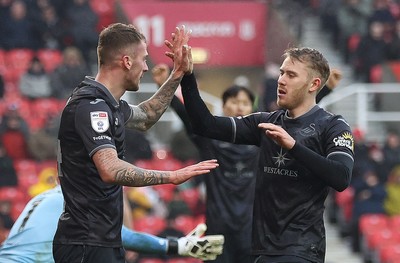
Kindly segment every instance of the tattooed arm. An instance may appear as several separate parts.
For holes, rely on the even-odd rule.
[[[172,99],[176,90],[179,85],[183,75],[178,72],[174,72],[176,73],[172,73],[168,79],[156,93],[149,99],[143,102],[138,105],[130,105],[133,113],[127,123],[125,127],[132,129],[137,129],[143,131],[145,131],[152,127],[159,119],[169,106]]]
[[[171,50],[165,54],[173,60],[173,70],[166,81],[151,98],[143,102],[136,106],[130,105],[133,112],[132,116],[128,121],[126,125],[127,128],[138,129],[143,131],[147,130],[155,124],[166,110],[168,107],[176,90],[179,85],[182,78],[185,74],[191,74],[193,70],[193,62],[191,54],[191,47],[187,45],[188,41],[190,37],[191,31],[186,31],[184,27],[180,28],[176,28],[175,33],[173,33],[171,42],[167,40],[165,42],[166,46]]]
[[[102,180],[107,183],[129,186],[145,186],[170,183],[175,184],[180,184],[195,176],[207,173],[216,168],[218,164],[216,160],[211,160],[203,161],[193,165],[188,166],[178,170],[172,171],[162,171],[142,169],[118,158],[117,153],[114,148],[107,148],[97,151],[93,156],[93,160]]]

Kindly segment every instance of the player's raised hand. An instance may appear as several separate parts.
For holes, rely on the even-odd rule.
[[[171,40],[165,40],[165,44],[170,50],[164,53],[174,61],[173,73],[178,71],[178,73],[183,72],[189,75],[193,70],[193,61],[191,52],[191,48],[188,44],[189,38],[190,40],[191,30],[187,30],[183,24],[181,27],[176,27],[175,31],[172,35]]]
[[[208,160],[197,163],[172,172],[171,173],[169,180],[170,183],[175,184],[180,184],[195,176],[197,176],[203,174],[208,173],[213,169],[217,168],[219,165],[215,159],[211,159],[213,160]]]

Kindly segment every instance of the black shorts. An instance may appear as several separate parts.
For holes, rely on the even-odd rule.
[[[53,245],[53,257],[56,263],[119,263],[125,263],[125,252],[122,247],[118,248],[101,247],[97,246],[77,245]]]

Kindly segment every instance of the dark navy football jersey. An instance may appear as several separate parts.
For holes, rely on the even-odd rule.
[[[97,151],[104,148],[115,148],[119,158],[123,159],[125,148],[124,142],[125,132],[124,123],[130,118],[132,111],[129,105],[124,100],[116,101],[107,88],[92,79],[87,77],[74,91],[62,113],[58,138],[59,142],[59,150],[58,161],[60,182],[65,201],[65,207],[60,219],[54,239],[54,244],[74,244],[100,246],[115,247],[121,246],[121,232],[123,212],[122,186],[108,184],[102,181],[92,159],[93,154]]]
[[[296,144],[300,144],[324,157],[337,154],[344,155],[353,159],[353,139],[350,127],[341,116],[332,115],[316,105],[312,110],[300,117],[295,119],[288,118],[283,110],[270,113],[263,113],[253,114],[243,118],[235,119],[236,130],[235,143],[255,144],[260,146],[260,154],[255,196],[252,245],[254,254],[279,255],[296,255],[315,262],[323,262],[325,251],[325,232],[323,220],[324,203],[329,191],[329,187],[318,175],[314,174],[298,160],[294,159],[290,152],[281,147],[265,135],[264,131],[256,126],[260,123],[267,122],[282,126],[296,141]]]
[[[251,145],[236,145],[231,143],[209,139],[202,137],[197,137],[195,140],[201,155],[202,159],[217,159],[219,163],[219,167],[208,174],[202,177],[206,185],[207,192],[206,203],[206,217],[208,229],[208,233],[212,234],[229,232],[232,233],[239,231],[247,231],[250,236],[251,228],[252,212],[258,155],[258,147]]]
[[[194,74],[184,77],[181,83],[183,96],[185,101],[185,107],[191,121],[193,132],[201,136],[238,144],[256,145],[260,147],[255,193],[252,232],[252,250],[255,255],[263,255],[294,256],[303,258],[312,262],[324,262],[326,241],[323,219],[324,203],[330,187],[342,192],[349,185],[354,162],[353,152],[354,142],[350,127],[341,116],[331,114],[316,105],[310,111],[295,119],[289,118],[284,110],[268,113],[264,112],[236,118],[228,117],[213,116],[201,99]],[[261,123],[271,123],[282,126],[295,140],[295,145],[289,151],[284,149],[266,135],[264,130],[257,127]]]

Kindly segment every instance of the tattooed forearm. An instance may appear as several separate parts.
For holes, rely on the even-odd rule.
[[[181,77],[179,78],[169,78],[159,90],[149,99],[143,102],[136,106],[130,105],[133,111],[132,118],[128,122],[126,126],[128,128],[134,128],[142,130],[146,130],[153,126],[159,119],[166,110],[170,104],[175,92],[181,81]]]
[[[170,183],[170,172],[166,171],[161,171],[147,170],[137,167],[118,158],[116,151],[112,148],[104,148],[106,149],[101,149],[94,154],[93,159],[101,177],[103,181],[110,183],[129,186],[143,186],[161,184],[166,183]]]
[[[123,168],[115,172],[115,181],[117,184],[129,186],[144,186],[162,184],[168,182],[169,174],[168,172],[164,172],[148,170],[145,170],[137,167],[133,168],[129,167],[130,168]]]

